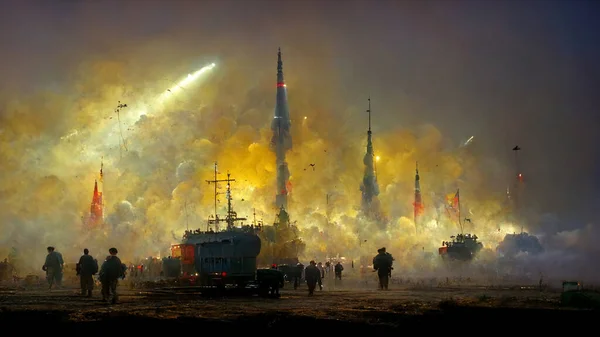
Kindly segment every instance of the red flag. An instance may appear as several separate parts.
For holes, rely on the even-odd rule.
[[[446,197],[447,203],[448,203],[447,207],[452,208],[456,210],[458,210],[459,200],[459,190],[456,190],[458,191],[454,194],[448,194]]]
[[[454,220],[457,221],[459,217],[459,190],[454,194],[448,194],[446,197],[447,204],[445,208],[446,208],[449,217]]]

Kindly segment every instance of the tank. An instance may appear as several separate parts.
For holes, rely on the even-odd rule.
[[[538,254],[543,252],[543,248],[539,241],[537,237],[524,232],[517,234],[507,234],[497,248],[497,252],[502,256],[510,257],[522,252],[527,253],[534,255]]]
[[[472,260],[483,247],[482,243],[477,241],[478,237],[476,235],[466,234],[460,234],[451,237],[452,241],[442,242],[442,247],[439,248],[439,254],[442,258],[446,259],[464,261],[468,261]]]

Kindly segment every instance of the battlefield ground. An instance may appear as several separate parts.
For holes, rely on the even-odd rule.
[[[460,282],[413,281],[395,278],[388,291],[377,291],[376,281],[326,280],[324,288],[309,297],[305,286],[295,290],[287,283],[278,299],[236,295],[208,296],[191,287],[174,287],[158,283],[123,281],[119,287],[119,304],[107,304],[101,301],[98,287],[94,291],[93,298],[80,297],[76,284],[65,282],[62,288],[49,290],[44,282],[26,285],[5,284],[0,289],[0,324],[1,328],[56,329],[61,332],[78,331],[102,334],[132,329],[136,332],[164,333],[187,329],[192,332],[200,328],[223,333],[256,333],[301,334],[313,329],[384,335],[407,330],[456,333],[491,333],[503,330],[517,332],[553,330],[567,326],[571,332],[595,323],[591,318],[600,318],[598,309],[568,307],[561,303],[561,289],[535,285],[478,285],[474,282]]]

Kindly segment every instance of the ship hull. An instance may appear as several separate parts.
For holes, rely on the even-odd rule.
[[[234,285],[243,286],[248,283],[254,281],[257,266],[256,260],[261,248],[261,240],[255,233],[233,230],[219,232],[211,232],[192,234],[185,237],[181,244],[172,246],[172,256],[181,261],[182,278],[189,284],[208,286],[217,286]]]

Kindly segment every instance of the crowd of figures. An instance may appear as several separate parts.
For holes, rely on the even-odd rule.
[[[95,283],[94,276],[97,274],[101,287],[102,300],[106,302],[117,303],[118,299],[117,291],[118,279],[125,279],[126,267],[117,255],[119,251],[115,248],[109,248],[109,254],[105,259],[100,268],[96,259],[89,255],[89,251],[86,247],[76,266],[76,273],[79,277],[82,296],[92,297]],[[54,247],[47,247],[48,253],[42,268],[46,273],[46,279],[49,285],[49,289],[62,287],[62,283],[64,268],[64,261],[61,253],[57,252]]]
[[[102,300],[106,302],[114,303],[118,302],[117,287],[119,279],[124,279],[127,273],[135,279],[142,278],[149,278],[153,279],[163,277],[160,259],[150,258],[146,259],[144,264],[127,266],[121,262],[116,248],[109,248],[109,253],[100,267],[97,260],[92,257],[86,247],[75,268],[75,272],[78,278],[82,296],[93,297],[93,291],[97,281],[100,285]],[[295,265],[272,265],[271,269],[274,275],[266,285],[272,295],[278,297],[280,289],[286,281],[293,285],[293,289],[298,289],[302,283],[306,283],[309,296],[313,296],[317,286],[323,291],[324,280],[331,279],[335,282],[341,282],[344,268],[340,261],[334,262],[328,261],[324,263],[312,261],[305,267],[301,262]],[[62,288],[63,276],[66,270],[62,254],[53,247],[47,247],[47,255],[42,270],[45,271],[49,289]],[[387,252],[385,248],[381,248],[373,259],[373,271],[377,273],[379,281],[379,289],[387,291],[394,258]],[[7,279],[14,274],[14,269],[6,260],[0,263],[0,273],[1,279]],[[363,269],[361,265],[361,274]]]
[[[274,275],[268,285],[271,295],[279,297],[279,288],[283,286],[285,279],[293,284],[293,288],[296,289],[304,282],[307,284],[309,297],[313,295],[317,286],[323,291],[323,280],[327,279],[329,275],[334,275],[334,281],[341,281],[344,268],[340,261],[334,264],[328,261],[324,265],[321,261],[317,263],[312,259],[306,267],[300,261],[296,266],[280,265],[272,265],[272,269],[279,271],[280,275]],[[392,266],[394,260],[391,254],[387,253],[385,247],[378,249],[378,253],[373,259],[373,271],[377,272],[380,290],[388,290],[389,282],[393,268]],[[361,274],[365,268],[361,266]]]

